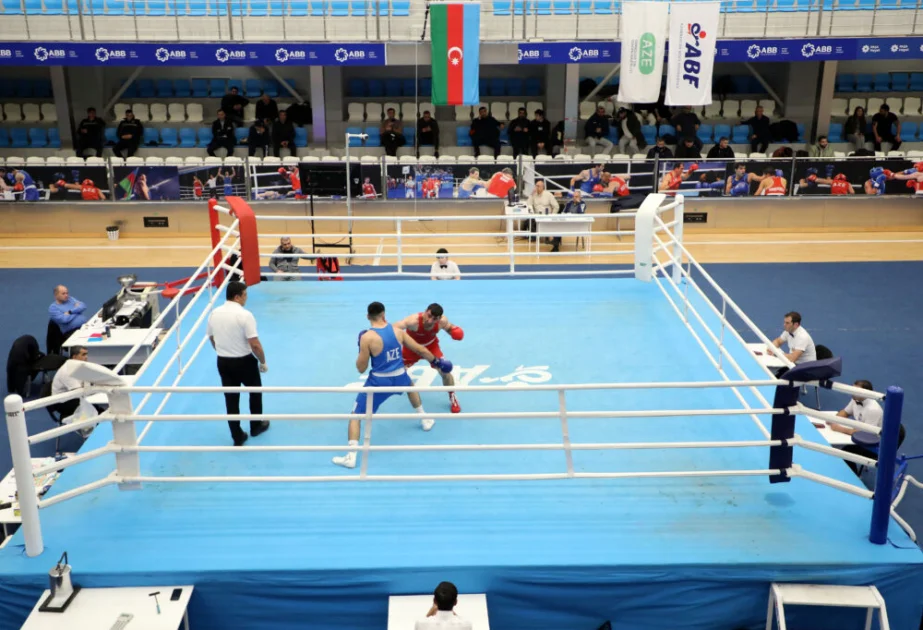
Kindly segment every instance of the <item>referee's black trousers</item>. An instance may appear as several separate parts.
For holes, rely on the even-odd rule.
[[[258,359],[253,354],[241,357],[218,357],[217,364],[222,386],[228,387],[241,385],[251,387],[261,386],[261,381]],[[240,393],[225,393],[226,409],[229,416],[240,415]],[[262,414],[262,392],[250,393],[249,404],[250,413],[254,415]],[[228,421],[232,437],[236,438],[244,433],[241,429],[239,421]],[[260,425],[260,421],[250,421],[251,432]]]

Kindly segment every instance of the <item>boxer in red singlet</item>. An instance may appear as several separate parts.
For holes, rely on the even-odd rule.
[[[684,172],[684,167],[682,162],[674,162],[673,168],[665,173],[661,180],[658,188],[658,192],[667,193],[674,193],[679,189],[682,182],[686,180],[698,169],[698,165],[694,163],[689,166],[689,169]]]
[[[502,198],[506,198],[510,190],[515,189],[516,185],[511,168],[505,168],[494,174],[489,181],[486,187],[487,194]]]
[[[785,196],[788,192],[787,183],[786,179],[777,173],[782,172],[770,167],[766,167],[763,173],[764,177],[759,186],[755,194],[757,196]]]
[[[451,324],[445,316],[441,305],[434,303],[429,305],[425,311],[409,316],[397,323],[396,327],[405,330],[411,338],[431,352],[436,359],[443,356],[439,343],[438,334],[440,330],[446,330],[454,340],[462,340],[465,332],[458,326]],[[404,368],[409,368],[420,360],[421,356],[405,345],[403,351]],[[455,382],[452,374],[440,371],[433,365],[440,375],[445,386],[453,386]],[[454,392],[448,392],[452,413],[459,413],[461,409]]]

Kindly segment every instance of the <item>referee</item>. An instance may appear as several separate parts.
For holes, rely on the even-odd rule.
[[[208,321],[207,334],[218,355],[217,364],[222,386],[229,387],[241,385],[251,387],[262,386],[260,373],[268,370],[263,349],[257,335],[256,320],[252,313],[244,309],[247,299],[247,285],[241,282],[233,281],[227,285],[225,304],[213,310]],[[232,416],[240,414],[240,392],[229,393],[225,392],[227,415]],[[248,434],[241,429],[240,422],[228,420],[235,447],[247,442]],[[250,414],[262,414],[262,392],[250,392]],[[270,421],[250,421],[250,433],[254,438],[269,429]]]

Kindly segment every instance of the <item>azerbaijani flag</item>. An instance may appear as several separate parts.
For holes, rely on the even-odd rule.
[[[479,89],[479,32],[480,2],[437,3],[433,2],[430,6],[432,58],[432,104],[437,105],[475,105],[480,102]]]

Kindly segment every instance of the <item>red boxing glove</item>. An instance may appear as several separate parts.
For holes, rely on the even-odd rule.
[[[448,331],[452,339],[460,341],[464,338],[464,332],[462,328],[458,326],[454,326]]]
[[[62,179],[63,180],[59,180],[54,184],[58,187],[62,188],[66,186],[66,181]]]
[[[697,171],[699,167],[695,162],[688,167],[688,172],[690,172],[691,173]]]
[[[21,182],[17,182],[13,187],[14,192],[19,192],[24,191],[24,186]]]
[[[286,170],[283,166],[278,169],[278,173],[281,175],[285,175],[287,171]]]
[[[816,182],[817,178],[817,175],[813,174],[808,176],[807,181],[812,182]]]
[[[912,180],[908,180],[907,182],[906,180],[906,187],[908,188],[915,189],[916,182]]]
[[[893,172],[887,169],[885,169],[884,168],[883,173],[887,178],[888,179],[892,179],[894,174],[893,173]]]

